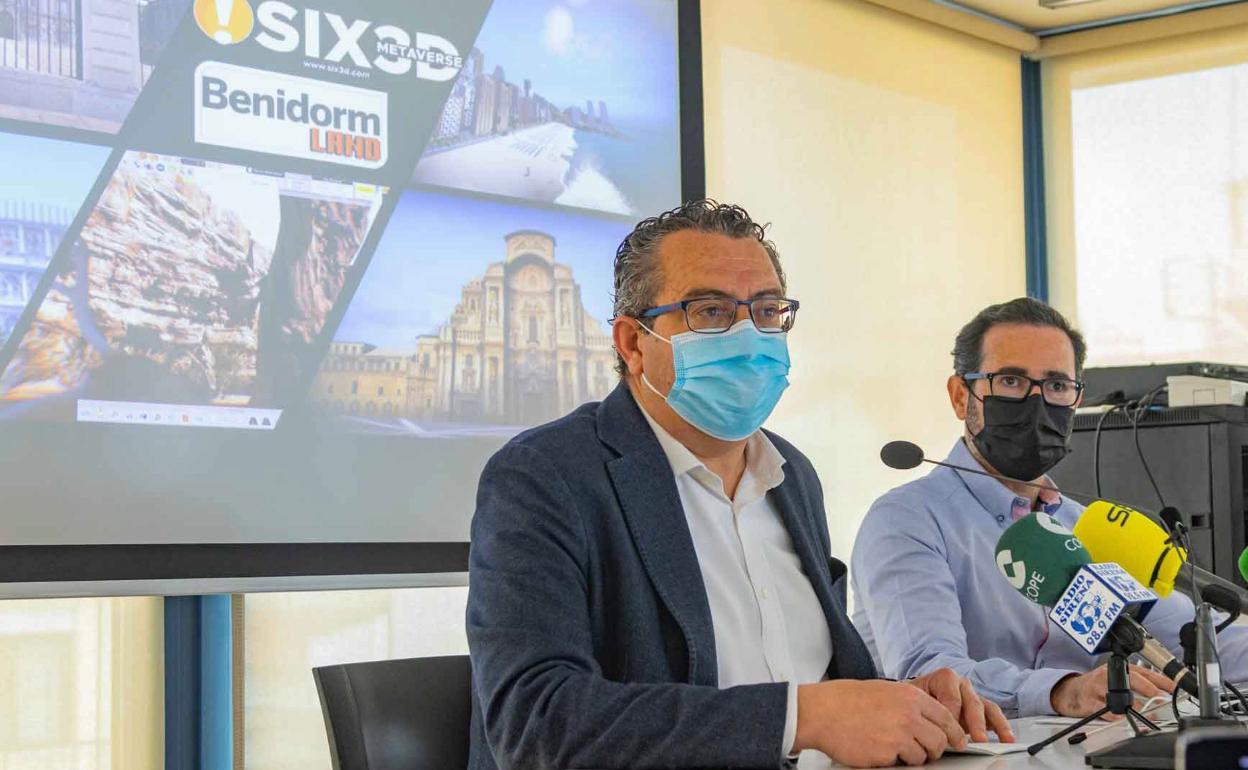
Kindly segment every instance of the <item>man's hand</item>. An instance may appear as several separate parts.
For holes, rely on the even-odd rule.
[[[943,668],[907,682],[922,690],[940,702],[955,716],[974,742],[986,742],[990,740],[988,730],[995,732],[1001,742],[1012,743],[1015,739],[1008,721],[997,704],[983,699],[975,691],[969,680],[957,674],[952,669]]]
[[[1055,684],[1050,696],[1053,709],[1059,715],[1073,717],[1086,717],[1105,707],[1107,692],[1107,667],[1103,665],[1085,674],[1069,676]],[[1129,667],[1130,687],[1135,694],[1145,699],[1173,692],[1175,685],[1171,680],[1159,673],[1133,665]],[[1107,719],[1118,719],[1113,715],[1106,715]]]
[[[841,764],[856,767],[882,767],[896,764],[919,765],[938,759],[947,748],[965,749],[966,735],[949,709],[918,687],[909,684],[877,680],[832,680],[798,687],[797,729],[794,750],[817,749]]]

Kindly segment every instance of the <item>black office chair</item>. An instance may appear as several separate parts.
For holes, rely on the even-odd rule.
[[[471,705],[471,674],[468,656],[405,659],[327,666],[313,669],[327,731],[334,770],[461,770],[467,767]]]

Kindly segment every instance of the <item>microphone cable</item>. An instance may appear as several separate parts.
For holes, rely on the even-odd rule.
[[[1168,389],[1168,385],[1163,384],[1155,388],[1140,399],[1134,403],[1134,410],[1130,404],[1125,410],[1132,424],[1133,438],[1137,453],[1151,485],[1160,503],[1161,508],[1166,508],[1166,503],[1158,484],[1140,444],[1138,428],[1140,420],[1146,411],[1151,410],[1156,397],[1162,392]]]
[[[1101,481],[1101,440],[1104,425],[1109,416],[1118,411],[1122,411],[1124,406],[1121,402],[1111,406],[1101,414],[1097,422],[1094,435],[1094,479],[1097,499],[1103,497]]]

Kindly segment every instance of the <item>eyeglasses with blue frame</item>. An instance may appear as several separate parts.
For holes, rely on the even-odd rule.
[[[765,333],[786,333],[793,327],[799,303],[796,299],[777,297],[760,297],[748,300],[741,300],[730,297],[703,297],[682,300],[678,302],[651,308],[640,313],[639,318],[652,318],[678,310],[683,311],[687,326],[691,331],[702,334],[718,334],[727,331],[735,322],[738,308],[743,305],[748,308],[752,322],[759,331]]]

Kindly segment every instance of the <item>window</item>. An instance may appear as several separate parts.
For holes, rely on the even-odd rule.
[[[1248,34],[1223,31],[1220,45],[1201,34],[1135,50],[1093,52],[1045,65],[1047,135],[1052,134],[1049,163],[1052,168],[1050,272],[1054,305],[1073,314],[1087,338],[1091,366],[1203,360],[1238,363],[1248,361],[1248,199],[1248,65],[1243,50]]]
[[[379,396],[383,396],[385,395],[385,391],[384,386],[379,385],[377,389],[377,395]]]
[[[37,226],[26,226],[23,231],[25,256],[46,259],[50,257],[47,233],[43,227]]]
[[[8,222],[0,223],[0,252],[7,254],[18,254],[21,247],[21,230],[16,223]]]
[[[358,393],[358,380],[353,380],[351,384],[351,393],[354,395]]]
[[[81,79],[81,35],[80,1],[75,0],[6,0],[0,3],[0,66],[36,73]]]
[[[467,588],[454,587],[383,590],[250,594],[245,599],[245,682],[244,686],[245,766],[249,770],[331,770],[325,730],[311,669],[321,665],[393,658],[467,653],[464,622]]]
[[[334,388],[332,383],[329,383],[326,390],[327,394],[333,394],[334,392]]]
[[[154,768],[163,766],[163,668],[160,663],[163,647],[163,601],[158,597],[16,600],[0,602],[0,767],[48,770],[106,770],[110,768]]]
[[[22,299],[22,289],[21,280],[19,276],[12,274],[0,275],[0,298],[14,300],[18,300]]]

